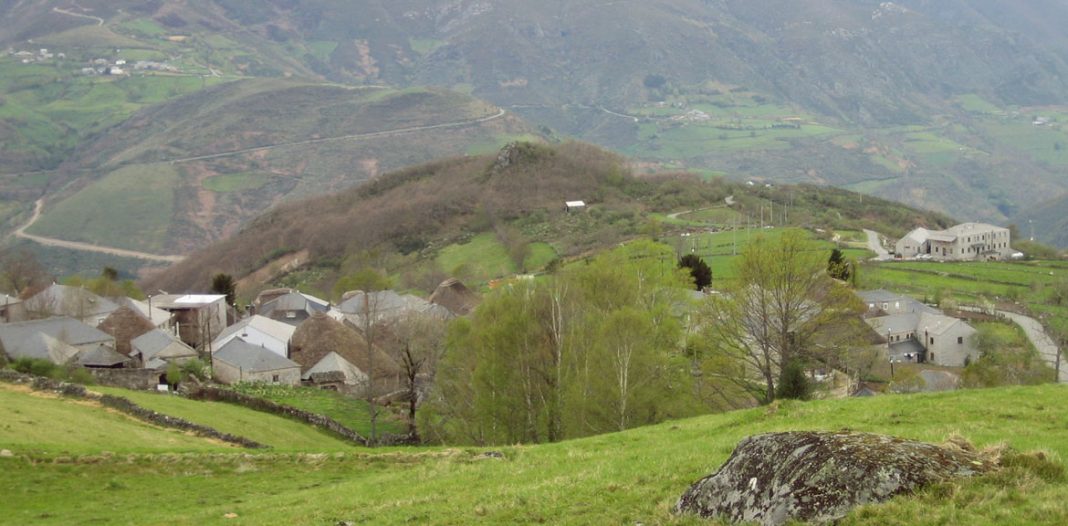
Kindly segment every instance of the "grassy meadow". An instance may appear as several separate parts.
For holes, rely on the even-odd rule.
[[[996,475],[932,487],[915,496],[857,510],[842,524],[1056,524],[1068,521],[1068,490],[1060,461],[1068,455],[1068,413],[1063,408],[1064,386],[1048,385],[827,401],[777,403],[772,406],[696,418],[578,440],[538,446],[517,445],[495,449],[502,458],[483,455],[481,449],[429,448],[362,450],[331,454],[281,454],[269,452],[70,457],[58,458],[48,453],[27,454],[27,447],[6,430],[0,432],[0,447],[13,449],[17,457],[0,459],[0,511],[6,519],[23,524],[85,524],[97,522],[192,524],[333,524],[344,521],[379,524],[709,524],[691,517],[674,517],[669,510],[690,483],[720,467],[740,439],[757,433],[788,430],[851,430],[878,432],[937,443],[957,434],[982,447],[1005,444],[1022,451],[1041,451],[1054,462],[1023,456]],[[35,451],[63,451],[76,445],[82,452],[106,447],[103,441],[87,444],[77,435],[57,432],[41,434]],[[33,395],[9,393],[3,407],[29,411]]]
[[[329,417],[364,436],[370,436],[370,424],[366,402],[346,397],[335,392],[312,388],[257,384],[236,385],[234,389],[242,393]],[[392,416],[388,411],[384,411],[379,418],[377,429],[379,433],[404,433],[407,429],[407,424]]]

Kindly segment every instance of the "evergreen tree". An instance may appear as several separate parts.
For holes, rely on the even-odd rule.
[[[810,386],[803,367],[798,360],[792,360],[785,365],[780,374],[779,383],[777,387],[776,397],[780,399],[798,399],[803,400],[808,399],[810,392]]]
[[[840,249],[834,248],[828,261],[827,271],[830,276],[839,280],[848,282],[851,274],[849,265]]]
[[[701,290],[711,284],[713,278],[711,269],[707,263],[701,258],[695,254],[688,254],[679,259],[679,268],[687,269],[693,280],[696,290]]]
[[[212,279],[211,290],[213,293],[226,295],[226,303],[231,306],[235,304],[236,298],[236,285],[232,276],[224,273],[214,275]]]

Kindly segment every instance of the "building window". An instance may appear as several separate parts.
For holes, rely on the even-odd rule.
[[[960,336],[956,339],[958,340],[958,344],[963,344],[963,337],[960,337]]]
[[[274,383],[278,383],[280,379],[279,376],[280,375],[274,375],[272,376],[272,380]]]
[[[932,345],[934,344],[934,339],[935,338],[931,337],[929,339],[929,344]]]

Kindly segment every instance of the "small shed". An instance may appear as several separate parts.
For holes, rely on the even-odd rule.
[[[580,200],[573,201],[565,201],[565,211],[570,212],[568,213],[575,212],[585,210],[587,206],[585,202]]]

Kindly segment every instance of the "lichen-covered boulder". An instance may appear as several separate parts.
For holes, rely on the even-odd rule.
[[[766,525],[779,525],[791,520],[826,522],[840,519],[856,506],[883,501],[900,494],[907,494],[922,486],[958,477],[972,476],[996,469],[996,463],[982,458],[969,448],[940,446],[881,435],[846,432],[786,432],[760,435],[743,439],[720,471],[697,482],[680,498],[675,508],[676,513],[691,513],[706,517],[721,517],[735,522],[750,521]]]

